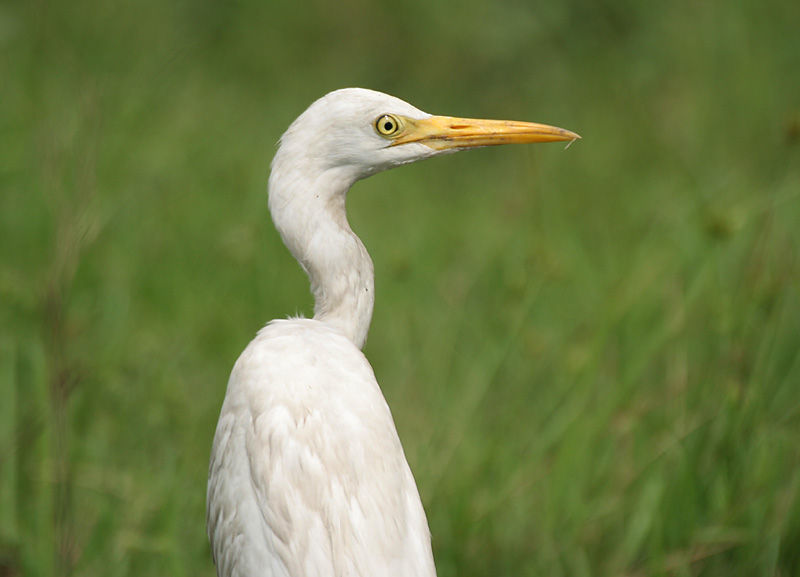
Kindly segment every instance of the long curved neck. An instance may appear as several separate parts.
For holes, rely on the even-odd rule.
[[[315,300],[314,318],[333,326],[344,334],[360,349],[365,344],[374,305],[374,272],[372,262],[363,244],[350,227],[346,215],[345,203],[347,191],[355,179],[349,174],[332,170],[319,172],[317,178],[311,179],[294,170],[285,173],[274,162],[269,185],[269,205],[273,220],[284,242],[308,275]]]

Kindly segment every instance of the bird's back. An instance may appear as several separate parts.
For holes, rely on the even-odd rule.
[[[425,577],[435,575],[426,518],[387,405],[365,356],[350,340],[322,322],[306,319],[273,321],[259,333],[238,359],[230,378],[213,445],[208,486],[208,531],[220,577],[267,575],[294,577],[309,576],[406,576]]]

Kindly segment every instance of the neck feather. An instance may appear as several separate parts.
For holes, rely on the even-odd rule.
[[[274,165],[270,178],[269,205],[273,220],[284,242],[308,275],[315,300],[314,318],[334,327],[344,334],[360,349],[365,343],[374,305],[374,274],[372,262],[363,244],[350,227],[346,215],[345,202],[347,192],[355,178],[333,171],[324,171],[313,182],[295,172],[286,175]]]

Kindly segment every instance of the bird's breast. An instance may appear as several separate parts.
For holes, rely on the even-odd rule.
[[[314,574],[310,567],[336,569],[317,573],[323,575],[405,575],[409,558],[431,559],[427,524],[415,485],[388,408],[370,366],[363,354],[350,340],[318,320],[296,319],[274,322],[264,328],[241,355],[231,375],[213,449],[209,491],[209,518],[222,519],[228,530],[253,522],[249,511],[258,510],[263,541],[252,542],[251,533],[240,530],[253,552],[267,552],[292,575]],[[209,528],[213,544],[221,523]]]

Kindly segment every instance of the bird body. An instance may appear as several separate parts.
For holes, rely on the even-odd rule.
[[[435,574],[426,519],[412,474],[405,458],[392,418],[368,361],[351,340],[327,324],[313,319],[275,320],[261,330],[235,363],[220,417],[210,470],[208,523],[218,574],[228,576],[272,575],[281,576],[342,575],[431,576]]]
[[[366,339],[374,302],[373,262],[346,220],[345,199],[351,184],[381,170],[463,148],[515,142],[574,140],[577,134],[540,124],[431,116],[397,98],[365,89],[344,89],[330,93],[312,104],[286,131],[273,161],[269,182],[269,209],[282,239],[308,275],[315,300],[314,319],[274,320],[261,330],[238,359],[231,373],[212,448],[207,497],[207,528],[219,577],[433,577],[435,572],[428,526],[422,504],[388,407],[370,365],[361,351]]]

